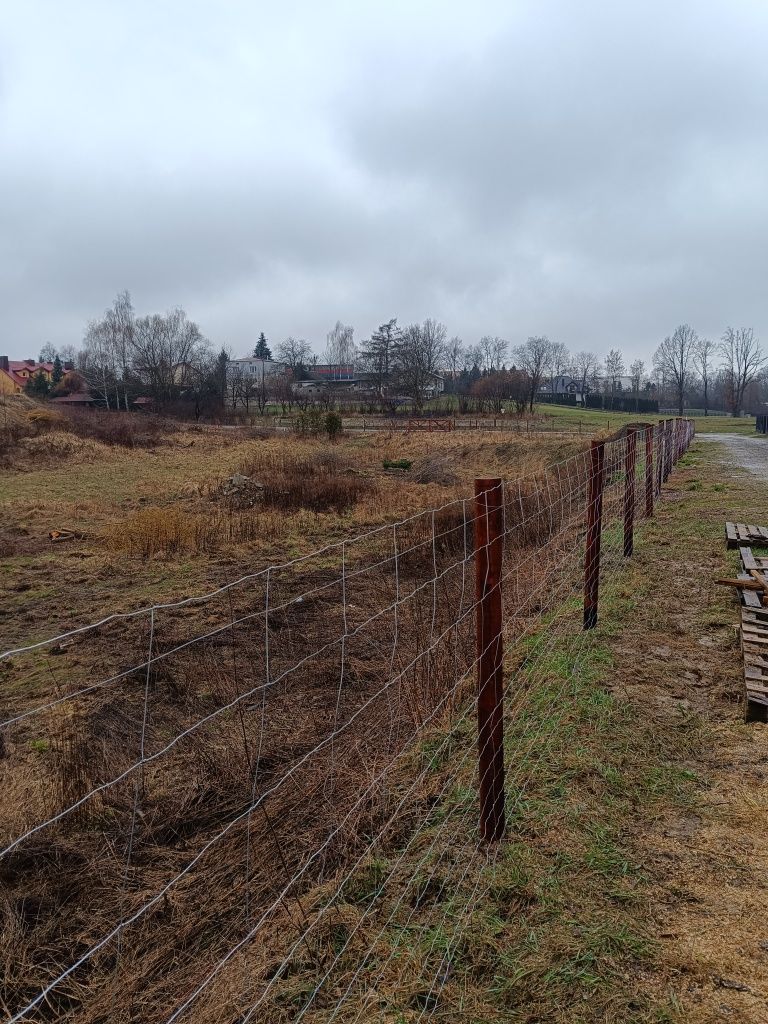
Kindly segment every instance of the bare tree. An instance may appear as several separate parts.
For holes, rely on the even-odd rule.
[[[595,353],[587,351],[579,351],[573,356],[570,368],[570,372],[579,383],[581,394],[586,392],[588,384],[596,374],[599,366],[599,359]]]
[[[82,349],[78,356],[78,370],[92,393],[104,401],[107,409],[111,408],[114,391],[115,371],[113,351],[110,344],[109,334],[103,321],[91,320],[87,326]]]
[[[472,395],[483,408],[488,404],[492,412],[499,414],[505,411],[509,403],[513,403],[518,411],[523,412],[527,403],[528,384],[525,374],[518,370],[512,371],[497,371],[489,374],[475,381],[471,390]]]
[[[126,290],[118,294],[113,304],[105,313],[103,322],[109,345],[112,351],[115,370],[115,388],[116,406],[120,409],[122,392],[122,403],[126,411],[130,408],[128,395],[134,337],[134,312],[129,292]]]
[[[741,411],[747,387],[757,376],[765,362],[758,339],[754,335],[753,328],[734,328],[728,327],[724,333],[719,347],[726,384],[726,397],[732,416],[737,417]]]
[[[653,361],[662,379],[671,383],[674,389],[679,415],[683,416],[685,396],[690,384],[693,355],[698,343],[698,336],[695,330],[687,324],[677,326],[672,336],[667,336],[654,353]]]
[[[305,368],[311,355],[311,349],[309,343],[303,339],[295,339],[289,336],[277,346],[277,355],[279,361],[286,364],[296,379],[297,372]]]
[[[284,416],[287,412],[291,412],[295,397],[290,376],[284,373],[279,373],[274,375],[270,383],[269,391],[272,399],[276,402],[280,403]]]
[[[609,393],[611,398],[611,407],[612,409],[616,390],[620,390],[620,378],[623,376],[625,367],[622,353],[617,349],[611,349],[605,358],[604,365],[605,386]]]
[[[465,357],[465,353],[462,340],[458,336],[454,336],[448,341],[446,349],[446,365],[454,381],[457,377],[460,369],[464,365]]]
[[[713,369],[713,357],[716,350],[716,345],[712,340],[705,338],[700,338],[693,352],[693,366],[701,381],[703,397],[704,415],[708,417],[709,405],[709,392]]]
[[[159,403],[171,401],[183,386],[186,368],[207,351],[208,343],[203,337],[196,323],[188,320],[183,309],[177,308],[164,315],[158,314],[135,319],[131,344],[134,371]]]
[[[549,351],[548,362],[548,372],[550,377],[551,391],[554,396],[557,379],[565,373],[570,363],[570,355],[567,346],[561,342],[551,342]]]
[[[630,375],[635,407],[635,413],[639,408],[639,403],[640,391],[642,384],[642,380],[645,370],[645,362],[639,359],[633,362],[630,366]]]
[[[490,373],[500,370],[504,362],[506,353],[508,348],[508,344],[506,340],[497,336],[482,336],[479,347],[482,354],[482,367]]]
[[[326,361],[331,368],[331,378],[339,379],[342,367],[354,365],[356,353],[353,337],[354,331],[352,326],[345,325],[338,320],[333,329],[327,334]]]
[[[513,349],[513,354],[517,368],[523,370],[528,379],[529,389],[529,407],[533,412],[535,400],[549,364],[551,343],[546,336],[530,336],[523,345],[517,346]]]
[[[430,387],[445,364],[447,331],[445,325],[427,318],[422,324],[412,324],[404,329],[395,347],[395,372],[399,387],[412,398],[415,408],[420,410],[423,405]]]
[[[471,371],[474,367],[481,368],[483,364],[483,354],[481,346],[478,344],[467,347],[464,352],[464,368]]]
[[[233,410],[236,409],[241,398],[244,375],[239,365],[228,366],[226,377],[226,392],[227,400]]]

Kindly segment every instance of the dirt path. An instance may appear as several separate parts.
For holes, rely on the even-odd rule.
[[[768,847],[768,726],[743,724],[741,661],[736,636],[737,606],[731,594],[713,585],[713,578],[736,563],[724,547],[724,521],[768,522],[768,445],[755,439],[730,435],[706,435],[687,458],[688,467],[676,473],[648,533],[639,561],[647,558],[665,582],[652,606],[639,607],[636,634],[623,637],[617,646],[622,668],[614,684],[661,722],[679,717],[682,763],[697,779],[697,798],[690,808],[664,817],[639,840],[654,893],[654,915],[661,953],[651,984],[673,1012],[661,1019],[687,1024],[733,1021],[745,1024],[768,1022]]]
[[[727,448],[729,460],[741,467],[761,477],[768,478],[768,444],[764,439],[734,434],[720,433],[698,434],[697,441],[711,441],[718,442]]]

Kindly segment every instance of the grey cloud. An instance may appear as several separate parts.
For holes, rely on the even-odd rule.
[[[729,322],[747,322],[766,335],[763,288],[768,210],[763,170],[768,156],[765,48],[768,15],[758,4],[481,3],[475,6],[397,2],[380,9],[370,5],[294,3],[278,11],[236,2],[215,13],[205,5],[137,3],[125,10],[73,1],[67,8],[43,2],[6,17],[0,85],[0,350],[17,357],[35,353],[43,341],[78,342],[84,323],[127,286],[141,312],[182,304],[212,340],[244,351],[261,328],[275,341],[291,333],[319,344],[337,317],[354,324],[359,338],[384,319],[437,317],[470,342],[489,332],[518,341],[530,333],[548,333],[575,348],[615,346],[647,359],[662,336],[683,319],[714,336]]]

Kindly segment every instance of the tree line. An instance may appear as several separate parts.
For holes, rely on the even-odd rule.
[[[339,320],[327,334],[323,354],[327,376],[364,375],[369,390],[384,407],[404,397],[421,409],[440,377],[447,392],[479,403],[499,412],[509,404],[520,412],[545,398],[544,386],[555,395],[559,378],[568,377],[582,394],[600,395],[609,409],[618,396],[650,397],[675,406],[681,415],[692,402],[706,412],[719,408],[738,416],[754,389],[765,382],[765,358],[752,328],[726,328],[718,342],[700,336],[689,324],[681,324],[656,348],[649,371],[640,358],[626,365],[621,349],[613,348],[602,358],[589,349],[570,352],[566,345],[540,334],[514,346],[500,336],[484,335],[477,343],[466,344],[457,336],[449,337],[446,325],[432,318],[400,327],[396,318],[389,319],[357,346],[353,327]],[[29,383],[32,391],[62,394],[85,386],[106,408],[127,409],[135,395],[146,395],[164,408],[180,402],[193,407],[196,416],[222,408],[254,405],[263,413],[270,402],[307,404],[292,384],[309,379],[319,359],[307,340],[290,336],[275,346],[275,358],[290,371],[288,375],[263,376],[233,373],[228,350],[216,349],[180,306],[162,314],[136,315],[129,292],[123,290],[100,318],[88,322],[80,349],[45,347],[39,356],[55,363],[51,386],[41,378]],[[254,357],[270,361],[274,354],[262,331],[253,350]]]

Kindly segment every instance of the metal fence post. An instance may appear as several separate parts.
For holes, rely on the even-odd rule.
[[[646,518],[652,518],[654,511],[654,426],[648,423],[645,428],[645,510]]]
[[[587,524],[584,582],[584,629],[592,629],[597,625],[598,613],[600,557],[603,495],[605,474],[605,441],[592,441],[590,452],[590,473],[588,491]]]
[[[672,454],[672,438],[671,419],[664,419],[664,460],[663,467],[662,482],[666,482],[669,476],[671,470]]]
[[[503,487],[501,479],[475,479],[476,508],[475,513],[475,574],[476,606],[478,751],[480,810],[480,833],[486,841],[499,841],[505,833],[504,755],[503,738],[503,662],[501,581],[503,553]]]
[[[633,554],[636,472],[637,432],[635,427],[629,426],[626,433],[624,463],[625,479],[623,529],[623,551],[624,557],[629,557]]]

